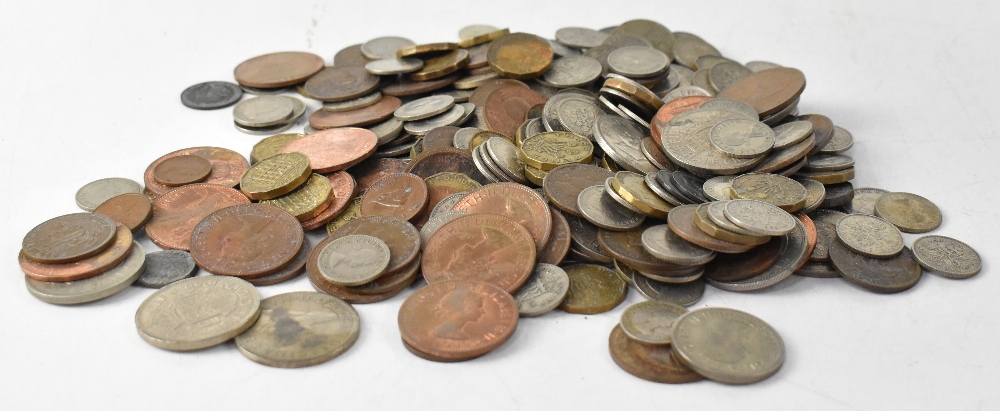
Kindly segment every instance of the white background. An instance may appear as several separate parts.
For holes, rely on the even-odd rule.
[[[0,279],[0,396],[5,409],[528,409],[1000,409],[1000,280],[993,266],[1000,258],[997,246],[998,123],[1000,10],[995,2],[852,2],[626,1],[298,2],[286,1],[58,2],[0,0],[0,207],[3,273]],[[403,35],[419,42],[456,41],[458,28],[478,22],[551,37],[562,26],[604,27],[639,17],[654,19],[674,30],[697,33],[735,61],[766,60],[801,69],[809,79],[799,110],[827,115],[855,135],[856,185],[912,192],[930,198],[944,211],[944,225],[934,233],[962,239],[982,253],[986,268],[972,280],[956,281],[926,274],[915,288],[897,295],[876,295],[835,279],[794,278],[768,291],[741,295],[709,288],[699,306],[725,306],[747,311],[773,324],[787,343],[785,366],[772,378],[751,386],[728,386],[708,381],[678,386],[649,383],[623,372],[608,357],[607,337],[625,306],[643,300],[635,291],[614,311],[589,317],[558,312],[520,321],[518,331],[505,345],[484,357],[464,363],[440,364],[418,359],[403,348],[396,323],[397,309],[411,290],[380,304],[357,306],[363,326],[355,347],[333,361],[307,369],[277,370],[248,361],[229,343],[196,353],[178,354],[151,347],[136,334],[132,315],[151,290],[134,287],[105,300],[77,307],[59,307],[38,301],[26,291],[15,260],[23,235],[40,221],[76,211],[74,192],[89,181],[116,175],[141,181],[144,168],[162,154],[186,147],[211,145],[230,148],[247,155],[258,138],[234,130],[230,110],[196,111],[181,106],[178,94],[189,85],[208,80],[232,80],[232,68],[249,57],[279,50],[311,50],[329,61],[339,49],[382,35]],[[263,296],[312,288],[301,276],[290,283],[260,289]],[[147,252],[156,249],[143,237]]]

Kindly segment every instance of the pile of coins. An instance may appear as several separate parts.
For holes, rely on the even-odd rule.
[[[418,357],[443,362],[470,360],[501,346],[515,331],[520,316],[539,316],[557,308],[573,314],[598,314],[616,309],[631,287],[649,300],[626,309],[609,339],[610,356],[627,372],[650,381],[681,383],[706,378],[729,384],[755,383],[777,372],[784,359],[784,345],[777,331],[753,315],[721,307],[686,310],[701,300],[706,284],[735,293],[766,289],[794,275],[841,278],[877,293],[901,292],[915,285],[925,269],[949,278],[969,278],[981,269],[980,257],[971,247],[949,237],[925,235],[906,248],[901,233],[926,233],[941,225],[941,211],[930,201],[914,194],[853,187],[852,135],[821,114],[797,114],[807,80],[800,70],[760,61],[737,63],[694,34],[674,32],[651,20],[633,20],[604,30],[570,27],[557,30],[554,40],[486,25],[463,27],[456,42],[417,44],[403,37],[381,37],[337,51],[329,67],[320,55],[281,51],[252,58],[235,67],[236,83],[206,82],[183,91],[181,103],[196,110],[233,106],[234,126],[243,133],[268,135],[253,146],[249,159],[223,147],[194,147],[168,153],[149,164],[141,184],[121,177],[95,181],[77,192],[77,204],[90,213],[72,214],[44,222],[26,235],[19,259],[29,291],[48,303],[77,304],[106,297],[133,283],[157,289],[135,313],[138,333],[153,346],[176,351],[200,350],[232,339],[249,359],[275,367],[301,367],[328,361],[349,348],[357,338],[361,320],[350,304],[377,303],[425,282],[406,297],[397,319],[403,346]],[[255,287],[288,281],[304,271],[316,292],[286,293],[262,300]],[[319,101],[323,108],[310,113],[303,133],[282,133],[308,114],[302,98]],[[152,242],[166,250],[147,255],[131,237],[143,230]],[[324,227],[327,237],[313,247],[306,233]],[[193,277],[198,267],[211,275]]]

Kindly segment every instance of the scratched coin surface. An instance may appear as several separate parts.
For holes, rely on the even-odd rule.
[[[25,275],[25,283],[29,292],[37,298],[48,303],[64,305],[81,304],[108,297],[124,289],[134,282],[143,272],[146,261],[146,256],[141,246],[137,242],[131,241],[131,248],[126,259],[109,270],[95,276],[75,281],[54,282],[40,281]]]
[[[317,262],[320,273],[329,281],[339,285],[350,286],[356,286],[368,283],[380,276],[385,270],[389,263],[390,257],[390,251],[385,242],[373,236],[355,234],[338,238],[328,243],[320,250]]]
[[[918,238],[914,241],[912,250],[919,264],[927,270],[948,278],[959,279],[968,278],[978,273],[982,268],[982,261],[980,256],[973,248],[962,242],[948,237],[933,235]]]
[[[228,207],[213,213],[202,220],[194,229],[190,237],[191,244],[190,251],[192,257],[200,267],[214,274],[248,278],[260,277],[278,271],[294,259],[303,245],[303,231],[297,220],[282,209],[264,204],[258,203]]]
[[[528,279],[535,265],[536,247],[529,231],[512,219],[496,214],[474,213],[456,219],[442,226],[427,242],[421,261],[423,275],[430,284],[455,279],[471,279],[496,285],[509,292],[514,292]]]
[[[551,234],[552,228],[552,220],[551,213],[544,199],[532,190],[522,185],[515,183],[493,183],[473,191],[454,206],[453,210],[500,215],[511,219],[527,229],[531,233],[537,251],[543,249]]]
[[[254,286],[242,279],[222,276],[205,276],[186,279],[164,287],[150,295],[139,307],[135,315],[135,322],[139,335],[149,343],[160,348],[173,351],[193,351],[218,345],[235,337],[253,325],[260,313],[260,295]]]
[[[900,192],[882,194],[876,201],[874,209],[875,215],[882,218],[898,227],[900,231],[911,233],[923,233],[931,231],[939,227],[942,221],[942,215],[940,209],[933,203],[927,199],[915,194]]]
[[[395,173],[388,175],[377,181],[370,187],[362,198],[361,209],[362,215],[369,216],[381,215],[392,216],[405,220],[411,220],[421,213],[428,204],[428,188],[424,180],[417,176],[409,173]]]
[[[525,316],[538,316],[557,308],[566,296],[569,288],[569,277],[563,269],[555,265],[543,263],[536,264],[531,276],[514,297],[517,302],[520,315]]]
[[[671,334],[673,351],[681,361],[698,373],[710,379],[729,384],[746,384],[760,381],[774,374],[782,365],[785,353],[783,340],[775,329],[762,320],[752,315],[741,311],[720,307],[708,307],[690,311],[683,315],[674,322]]]
[[[852,250],[865,256],[876,258],[888,258],[899,254],[904,248],[903,240],[899,230],[886,220],[876,217],[859,214],[851,214],[840,219],[836,226],[837,237],[841,242]]]
[[[38,225],[28,232],[22,241],[21,253],[26,259],[45,264],[55,264],[76,262],[100,253],[113,243],[116,233],[116,222],[109,217],[101,214],[81,213],[76,213],[53,218]]]
[[[622,314],[620,320],[620,326],[627,336],[637,341],[649,344],[658,344],[665,345],[671,343],[671,329],[674,321],[688,311],[682,306],[673,303],[658,301],[645,301],[628,307]]]
[[[231,188],[212,184],[193,184],[173,190],[159,197],[153,201],[153,216],[146,225],[146,235],[155,243],[162,248],[188,250],[191,243],[191,234],[198,223],[210,214],[227,207],[242,204],[251,203],[243,194]]]
[[[795,218],[785,211],[772,204],[756,200],[742,199],[729,201],[724,208],[724,215],[734,224],[759,235],[769,235],[774,236],[787,234],[795,228]]]
[[[75,196],[76,203],[78,207],[86,211],[93,211],[100,205],[110,198],[123,194],[130,193],[142,193],[142,186],[133,180],[124,178],[113,177],[94,181],[85,185],[78,190]]]
[[[912,288],[920,279],[922,272],[921,267],[910,248],[904,247],[897,255],[887,258],[874,258],[865,256],[852,250],[841,242],[836,241],[831,244],[829,252],[834,267],[846,280],[870,291],[881,293],[897,293]]]
[[[669,345],[641,343],[629,337],[619,325],[613,329],[609,338],[609,351],[614,362],[625,371],[639,378],[654,382],[674,384],[686,383],[698,381],[704,378],[679,361]]]
[[[189,252],[181,250],[163,250],[146,254],[146,266],[144,271],[140,277],[136,280],[135,284],[143,287],[152,288],[161,288],[172,283],[192,276],[197,270],[197,266]]]
[[[628,285],[615,271],[603,266],[590,264],[575,264],[563,268],[569,278],[569,291],[559,308],[564,311],[576,314],[595,314],[610,311],[624,301],[628,287]]]

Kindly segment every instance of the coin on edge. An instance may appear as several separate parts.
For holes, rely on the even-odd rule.
[[[141,246],[136,242],[132,240],[132,248],[127,258],[115,267],[96,276],[80,280],[64,282],[44,282],[25,276],[26,286],[31,294],[43,301],[54,304],[66,305],[87,303],[108,297],[126,288],[142,275],[146,261],[146,256]]]

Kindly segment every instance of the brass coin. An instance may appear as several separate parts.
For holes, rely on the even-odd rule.
[[[901,231],[909,233],[923,233],[931,231],[939,227],[942,221],[941,211],[937,206],[925,198],[914,194],[901,192],[885,193],[877,198],[874,209],[875,215],[882,218],[896,226]]]
[[[238,65],[234,71],[234,75],[237,82],[244,86],[259,88],[275,88],[288,86],[301,83],[323,69],[324,65],[323,59],[315,54],[302,52],[278,52],[255,57],[245,61]]]
[[[424,61],[424,66],[420,70],[410,74],[410,79],[414,81],[426,81],[444,77],[459,70],[467,65],[469,61],[469,52],[463,49],[457,49],[446,54],[430,58]]]
[[[455,43],[441,42],[443,43],[432,43],[415,45],[400,47],[396,52],[396,57],[399,58],[410,57],[427,58],[439,55],[453,51],[459,48],[459,45]]]
[[[250,155],[250,163],[254,164],[279,153],[282,148],[289,143],[299,138],[303,137],[303,134],[297,133],[289,133],[285,134],[278,134],[264,138],[254,145]]]
[[[880,293],[895,293],[904,291],[913,287],[919,281],[922,271],[910,248],[905,247],[895,256],[887,258],[873,258],[865,256],[852,250],[841,242],[835,241],[831,244],[830,253],[831,261],[841,275],[850,282],[869,290]]]
[[[336,102],[349,100],[365,96],[378,88],[379,78],[368,72],[364,67],[350,66],[334,66],[323,70],[309,78],[304,85],[305,91],[314,99],[327,102]]]
[[[143,227],[149,220],[152,216],[152,203],[146,195],[137,193],[126,193],[112,198],[104,202],[94,210],[94,213],[104,215],[110,218],[116,222],[123,225],[133,232]]]
[[[535,35],[524,33],[512,33],[493,40],[489,49],[487,58],[491,67],[502,76],[521,80],[537,78],[546,72],[552,63],[554,54],[552,47],[549,42]]]
[[[603,266],[587,264],[575,264],[563,268],[569,278],[569,290],[565,298],[558,308],[564,311],[576,314],[596,314],[612,310],[625,299],[628,285],[625,281],[621,279],[616,272]]]
[[[527,138],[520,146],[522,160],[528,165],[544,171],[549,171],[563,164],[580,163],[587,163],[592,159],[594,146],[589,139],[570,132],[546,132]]]
[[[324,226],[344,212],[351,203],[357,191],[357,185],[352,176],[346,172],[343,171],[335,173],[326,176],[330,183],[332,191],[331,195],[333,198],[330,205],[322,212],[314,218],[301,222],[303,229],[308,230],[312,230]]]
[[[627,171],[617,172],[611,182],[611,187],[621,198],[644,215],[665,220],[669,212],[673,207],[656,194],[646,185],[644,176],[639,174]]]
[[[282,196],[259,202],[263,204],[272,205],[286,211],[301,222],[307,221],[317,216],[330,206],[332,199],[332,189],[327,178],[315,173],[310,175],[307,181],[294,190]]]
[[[169,187],[174,187],[199,182],[204,180],[208,177],[212,170],[212,164],[207,160],[201,157],[194,155],[182,155],[166,159],[158,164],[153,170],[153,179],[159,183]]]
[[[626,231],[639,226],[645,219],[644,215],[630,210],[617,203],[606,191],[603,185],[589,187],[582,190],[578,196],[577,203],[579,209],[584,218],[595,225],[608,230],[619,231]]]
[[[775,205],[788,212],[795,212],[805,207],[808,193],[805,187],[800,183],[787,177],[773,174],[747,174],[735,178],[731,184],[731,194],[733,199],[752,199]]]
[[[307,181],[313,170],[309,167],[309,158],[304,154],[297,152],[280,153],[270,157],[252,166],[243,176],[240,183],[240,191],[252,200],[266,200],[276,198],[288,193],[297,188]]]
[[[45,264],[59,264],[76,262],[101,253],[111,245],[116,235],[116,222],[105,215],[86,213],[77,213],[57,217],[44,222],[35,227],[26,234],[22,242],[21,254],[29,260]]]
[[[327,223],[326,226],[327,233],[330,234],[352,221],[361,217],[360,204],[361,206],[361,197],[355,197],[339,215]]]
[[[888,258],[898,255],[904,248],[903,240],[899,230],[889,222],[877,217],[858,214],[851,214],[840,219],[836,227],[837,237],[841,242],[855,252],[868,257],[877,258]]]

